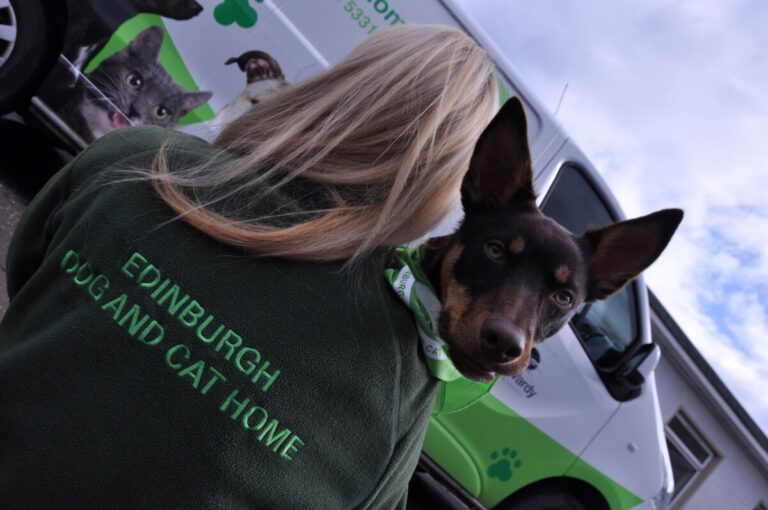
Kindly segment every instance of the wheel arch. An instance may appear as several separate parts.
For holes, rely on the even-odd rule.
[[[494,509],[502,510],[513,504],[518,503],[536,494],[558,492],[570,494],[574,496],[587,508],[591,510],[611,510],[607,499],[597,488],[585,481],[574,477],[561,476],[539,480],[520,489],[496,505]]]
[[[46,0],[10,0],[7,6],[13,13],[13,19],[17,29],[15,40],[15,49],[0,67],[0,78],[8,84],[0,98],[0,114],[7,113],[26,104],[53,69],[63,47],[68,28],[68,15],[70,7],[67,0],[51,2]]]

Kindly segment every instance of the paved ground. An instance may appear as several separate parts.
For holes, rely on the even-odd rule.
[[[6,254],[13,231],[26,205],[49,177],[62,166],[65,160],[60,152],[55,150],[35,132],[18,123],[5,118],[0,118],[0,319],[9,305],[6,284]]]
[[[17,191],[10,187],[7,183],[0,181],[0,318],[3,315],[8,305],[8,297],[6,287],[6,254],[13,230],[26,204],[26,200],[19,195]]]

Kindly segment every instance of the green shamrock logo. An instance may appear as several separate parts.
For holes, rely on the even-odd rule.
[[[258,19],[258,13],[249,4],[249,0],[225,0],[215,7],[213,13],[215,19],[219,24],[227,26],[236,23],[243,28],[250,28],[254,26]],[[257,3],[262,3],[264,0],[256,0]]]

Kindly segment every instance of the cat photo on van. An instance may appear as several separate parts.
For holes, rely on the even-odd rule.
[[[115,129],[126,126],[151,124],[166,127],[175,127],[182,116],[207,102],[213,96],[211,91],[188,91],[178,84],[157,60],[163,41],[163,28],[154,25],[143,31],[123,49],[105,59],[88,75],[81,75],[72,98],[60,112],[72,128],[88,143]]]

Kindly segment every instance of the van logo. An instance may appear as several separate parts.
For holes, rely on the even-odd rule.
[[[243,28],[250,28],[254,26],[258,20],[258,12],[249,4],[249,0],[225,0],[215,7],[213,11],[214,19],[220,24],[226,26],[235,23]],[[256,3],[262,3],[264,0],[255,0]]]
[[[522,465],[522,461],[517,458],[518,452],[504,447],[501,452],[495,451],[491,454],[491,460],[495,462],[488,467],[487,473],[490,478],[496,478],[503,482],[510,480],[513,474],[513,468],[520,468]]]

